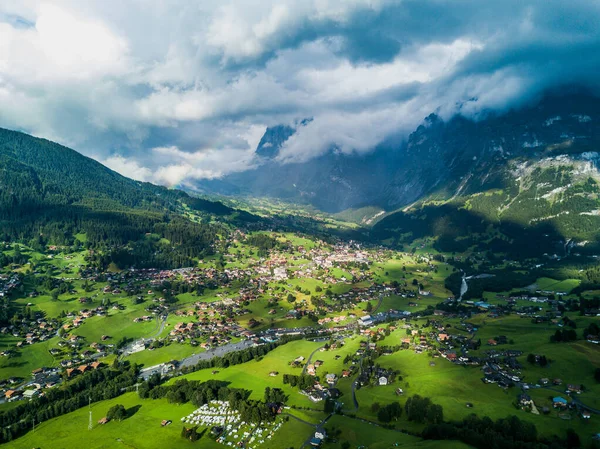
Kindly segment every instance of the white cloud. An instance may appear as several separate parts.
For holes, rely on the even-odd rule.
[[[463,104],[461,112],[475,116],[484,108],[503,109],[543,89],[566,81],[598,83],[593,74],[600,61],[599,9],[590,2],[561,2],[557,0],[527,5],[517,0],[502,2],[467,1],[459,11],[452,2],[405,2],[393,0],[224,0],[219,2],[178,0],[87,1],[73,0],[27,0],[0,3],[0,126],[19,129],[64,143],[98,159],[128,176],[175,185],[253,167],[253,152],[266,126],[314,118],[285,144],[280,156],[282,162],[305,160],[333,147],[343,152],[366,152],[392,134],[408,132],[434,109],[447,118]]]
[[[125,176],[136,180],[148,182],[153,180],[153,173],[149,168],[141,166],[136,160],[128,159],[120,155],[115,155],[100,161],[109,168]]]

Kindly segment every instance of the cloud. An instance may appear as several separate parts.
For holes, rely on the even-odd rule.
[[[114,155],[106,159],[99,161],[109,168],[123,175],[136,180],[147,182],[153,179],[152,172],[149,168],[141,166],[137,161],[128,159],[120,155]]]
[[[406,135],[433,110],[448,118],[457,112],[474,117],[489,109],[500,110],[526,102],[546,89],[574,82],[598,89],[597,68],[600,64],[600,4],[583,0],[534,2],[511,0],[500,2],[433,0],[305,0],[225,0],[220,2],[176,0],[91,1],[67,0],[30,0],[0,4],[0,126],[18,129],[61,142],[95,158],[129,177],[172,185],[190,185],[199,178],[213,178],[254,167],[253,152],[266,126],[295,123],[311,117],[284,145],[279,154],[280,163],[301,162],[333,149],[345,153],[366,153],[391,136]]]

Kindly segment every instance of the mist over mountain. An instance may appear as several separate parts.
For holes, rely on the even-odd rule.
[[[228,175],[220,179],[199,182],[198,187],[204,191],[229,195],[265,196],[310,204],[327,212],[338,212],[351,208],[376,206],[388,211],[395,210],[432,195],[439,199],[474,193],[492,188],[500,188],[507,182],[510,161],[532,161],[565,155],[569,158],[595,161],[594,153],[600,146],[600,100],[587,92],[574,88],[566,88],[561,92],[555,91],[524,107],[501,113],[490,112],[476,118],[467,118],[459,114],[446,121],[433,113],[404,141],[394,144],[386,142],[367,154],[347,154],[336,151],[335,145],[322,155],[303,163],[282,163],[278,157],[280,149],[295,132],[295,128],[285,125],[268,128],[256,150],[257,169]]]

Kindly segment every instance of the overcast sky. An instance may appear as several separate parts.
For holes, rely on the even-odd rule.
[[[388,1],[384,0],[180,0],[64,0],[58,1],[0,0],[0,126],[24,131],[65,144],[130,177],[174,186],[245,169],[253,164],[252,154],[267,126],[314,118],[287,141],[279,157],[283,163],[307,160],[336,145],[343,152],[366,152],[391,135],[407,135],[433,110],[448,118],[459,109],[468,116],[486,109],[499,110],[529,101],[546,88],[577,82],[596,88],[600,63],[600,2],[571,0]]]

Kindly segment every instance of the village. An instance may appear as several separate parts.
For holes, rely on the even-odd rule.
[[[25,286],[23,311],[0,330],[0,334],[12,338],[1,354],[9,361],[31,347],[45,347],[54,362],[32,367],[29,373],[7,377],[0,386],[4,402],[28,402],[78,377],[111,365],[114,360],[141,360],[140,382],[149,380],[154,374],[177,379],[198,363],[239,351],[274,344],[291,337],[323,345],[314,354],[290,358],[291,375],[272,370],[264,374],[293,388],[293,394],[306,400],[309,408],[332,404],[343,409],[362,402],[371,391],[391,391],[391,397],[402,399],[411,391],[403,366],[396,361],[406,352],[425,358],[431,370],[447,364],[458,369],[478,370],[482,389],[498,387],[508,393],[514,408],[534,415],[549,416],[554,412],[567,419],[595,420],[582,383],[568,376],[531,377],[525,358],[529,349],[521,349],[519,336],[489,329],[488,323],[509,319],[559,330],[568,327],[569,296],[560,291],[542,289],[519,295],[501,293],[476,300],[459,300],[440,287],[440,271],[448,273],[449,265],[430,254],[398,256],[383,248],[362,248],[355,243],[289,242],[261,254],[238,254],[247,235],[238,232],[230,243],[230,253],[219,259],[202,261],[195,267],[168,270],[131,268],[117,271],[101,271],[83,264],[77,268],[73,257],[52,284],[65,292],[49,300],[40,286]],[[268,433],[258,433],[257,428],[235,420],[234,411],[225,411],[225,404],[213,404],[215,412],[205,408],[182,421],[217,429],[212,437],[219,443],[232,446],[244,441],[247,447],[258,447],[274,437],[284,422],[276,421]],[[9,296],[22,287],[20,275],[6,278]],[[545,390],[553,395],[551,402],[534,392]],[[327,439],[314,436],[309,444],[319,446]],[[598,336],[589,334],[585,344],[597,344]],[[56,248],[52,263],[60,261],[60,248]],[[596,309],[585,310],[585,316],[594,316]],[[474,407],[467,399],[465,407]],[[100,324],[115,322],[117,326]]]

